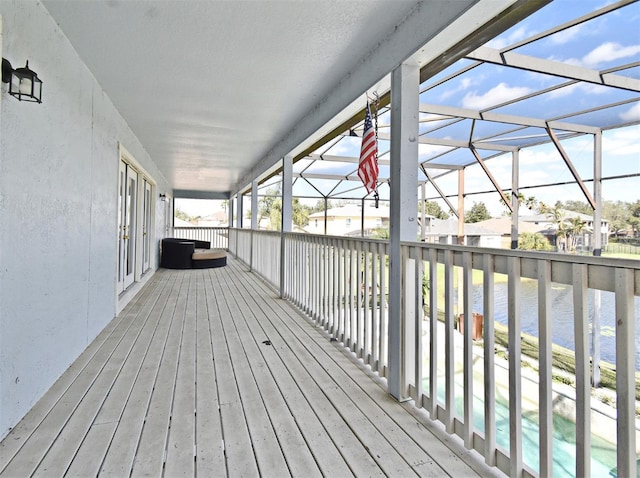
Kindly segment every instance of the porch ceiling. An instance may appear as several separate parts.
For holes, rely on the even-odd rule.
[[[46,0],[42,1],[175,190],[181,197],[210,197],[238,189],[244,181],[269,169],[280,158],[312,143],[321,127],[326,132],[354,112],[344,109],[383,78],[392,68],[424,45],[446,26],[472,16],[473,26],[460,25],[454,33],[463,38],[507,8],[532,11],[544,2],[462,0],[454,2],[403,0],[228,1],[76,0]],[[519,13],[506,20],[512,24],[527,13]],[[433,58],[445,52],[444,47],[429,53]]]

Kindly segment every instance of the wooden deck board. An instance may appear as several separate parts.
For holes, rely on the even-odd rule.
[[[210,294],[206,297],[209,304],[209,310],[217,309],[217,320],[211,321],[211,332],[218,396],[223,434],[223,445],[225,452],[228,476],[258,476],[259,472],[249,431],[240,397],[222,322],[223,318],[230,313],[226,306],[226,301],[222,300],[221,288],[223,272],[213,268],[211,275]]]
[[[100,469],[100,474],[107,476],[127,476],[132,469],[139,440],[144,424],[152,393],[157,377],[162,356],[169,334],[174,308],[174,304],[180,290],[178,276],[171,277],[169,293],[164,295],[164,300],[158,303],[160,320],[152,338],[149,348],[143,360],[142,365],[118,422]]]
[[[296,381],[291,371],[297,369],[300,376],[304,376],[304,371],[289,349],[271,341],[271,345],[259,347],[271,376],[274,382],[284,400],[282,406],[287,408],[298,428],[321,472],[326,476],[349,476],[351,472],[327,430],[318,416],[316,411],[307,400],[303,391],[305,384],[316,384],[308,376],[306,380]],[[253,334],[267,339],[272,336],[277,336],[260,304],[253,299],[251,291],[238,301],[249,328],[262,331]],[[337,429],[344,430],[343,422],[336,416],[338,424]],[[321,395],[320,389],[314,389],[312,393]],[[291,464],[292,471],[296,466]]]
[[[166,456],[166,447],[171,419],[171,410],[173,403],[176,376],[187,300],[189,276],[185,275],[180,285],[180,290],[176,300],[167,341],[160,360],[160,366],[140,439],[133,466],[132,476],[161,476]]]
[[[197,349],[196,356],[196,466],[197,476],[226,476],[226,468],[218,396],[216,389],[216,378],[214,364],[210,321],[220,320],[216,308],[210,309],[207,301],[206,292],[210,284],[209,275],[204,271],[200,271],[197,287],[196,330]]]
[[[171,411],[171,424],[167,440],[167,453],[165,467],[165,475],[170,477],[187,476],[193,476],[195,469],[195,414],[196,410],[195,389],[196,306],[197,302],[196,291],[196,276],[191,274],[188,288],[186,305],[176,375],[173,404]]]
[[[343,388],[348,381],[350,377],[336,376],[340,371],[329,362],[319,348],[309,341],[300,341],[296,335],[291,332],[292,322],[299,322],[301,318],[289,315],[285,321],[279,314],[269,314],[275,322],[280,321],[279,326],[274,326],[284,343],[288,345],[296,357],[307,369],[316,382],[325,399],[331,403],[347,426],[352,431],[356,438],[351,440],[349,446],[356,449],[363,448],[387,476],[416,476],[411,467],[393,447],[385,437],[386,433],[392,433],[393,429],[387,429],[384,434],[377,429],[367,415],[374,411],[370,403],[365,400],[359,406],[366,408],[363,412]],[[355,457],[351,457],[349,463],[355,462]],[[407,446],[411,445],[405,442],[400,445]]]
[[[253,361],[256,357],[250,357],[245,353],[243,340],[239,334],[235,323],[241,321],[241,316],[236,303],[229,289],[229,285],[225,280],[222,284],[222,288],[225,292],[222,298],[230,312],[222,317],[226,340],[233,366],[235,376],[249,431],[260,473],[267,476],[289,476],[288,468],[275,434],[273,425],[262,401],[253,375],[249,361]],[[227,273],[223,279],[227,279]]]
[[[323,389],[322,381],[315,374],[322,376],[326,375],[326,371],[314,365],[315,360],[298,340],[286,331],[281,331],[276,325],[279,319],[272,319],[273,315],[282,311],[277,307],[266,309],[262,324],[272,345],[282,357],[283,362],[289,370],[294,381],[300,384],[305,398],[317,415],[330,435],[343,459],[356,476],[384,476],[384,472],[379,466],[369,450],[359,442],[356,434],[339,411],[331,401],[327,399],[327,394],[331,395],[333,390],[339,389],[335,383]],[[264,304],[265,297],[273,298],[273,292],[263,290],[259,303]],[[245,297],[253,297],[258,292],[254,289],[245,294]],[[302,319],[297,315],[297,321]]]
[[[237,348],[241,357],[251,357],[248,362],[255,385],[255,393],[264,405],[264,412],[269,422],[264,424],[273,430],[274,446],[278,445],[275,455],[277,468],[273,468],[273,474],[280,476],[288,469],[292,476],[299,476],[304,475],[310,478],[314,476],[321,476],[319,469],[305,442],[293,417],[271,374],[266,358],[273,347],[268,343],[266,335],[258,327],[250,328],[249,324],[254,312],[250,309],[243,306],[242,294],[235,286],[232,280],[227,280],[228,295],[234,299],[229,303],[233,305],[233,324],[241,342],[241,348]],[[270,471],[266,471],[266,475],[272,475]]]
[[[89,448],[89,456],[94,457],[96,449],[90,441],[96,437],[95,433],[91,434],[91,440],[86,440],[91,429],[95,424],[101,430],[101,434],[113,433],[119,415],[115,409],[123,405],[113,405],[113,402],[123,402],[130,387],[125,383],[123,387],[121,382],[127,382],[127,375],[135,370],[142,354],[146,349],[149,338],[155,328],[159,315],[152,313],[161,292],[158,288],[147,300],[144,306],[137,311],[135,317],[131,317],[132,325],[114,351],[109,361],[112,365],[107,364],[80,403],[36,471],[34,476],[61,476],[68,472],[72,459],[75,466],[71,473],[90,474],[90,459],[85,452],[81,453],[82,445]],[[108,442],[100,435],[98,446]],[[94,476],[99,468],[99,461],[95,470]],[[106,450],[103,446],[97,450]],[[112,423],[111,427],[103,426]]]
[[[167,302],[165,294],[169,297],[173,289],[174,278],[168,277],[160,282],[164,284],[158,291],[150,313],[150,317],[129,356],[123,366],[122,370],[104,402],[87,435],[81,445],[71,465],[65,475],[71,477],[97,476],[103,466],[105,456],[110,447],[115,442],[114,437],[123,416],[126,406],[136,399],[136,384],[144,377],[143,368],[145,361],[150,357],[157,364],[157,359],[153,356],[154,345],[158,333],[162,331],[162,313]]]
[[[301,476],[493,476],[478,456],[470,467],[468,452],[454,444],[404,404],[397,404],[370,375],[369,368],[328,339],[327,335],[286,302],[277,298],[274,291],[232,258],[226,268],[188,271],[159,270],[127,308],[107,327],[34,408],[0,444],[0,477],[27,476],[33,474],[79,476]]]

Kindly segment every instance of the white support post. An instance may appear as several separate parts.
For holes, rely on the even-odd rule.
[[[252,181],[251,204],[251,230],[258,230],[258,184],[257,180]]]
[[[633,270],[620,268],[615,271],[616,354],[616,392],[618,420],[617,425],[617,476],[637,477],[635,413],[635,346],[636,328],[634,314],[634,275]]]
[[[602,248],[602,157],[602,132],[600,131],[594,135],[594,175],[593,192],[595,204],[593,227],[593,256],[601,256]],[[601,383],[600,369],[601,349],[601,291],[595,288],[593,299],[592,334],[592,373],[591,382],[594,387],[600,387]]]
[[[290,154],[283,158],[282,208],[282,217],[281,230],[284,232],[292,232],[292,168],[293,158]]]
[[[280,278],[280,298],[284,298],[285,294],[285,244],[285,240],[284,233],[292,231],[292,156],[288,155],[283,158],[282,203],[281,234]]]
[[[522,434],[522,377],[521,354],[521,334],[522,330],[520,294],[521,288],[521,267],[520,258],[510,256],[507,260],[508,278],[508,318],[509,396],[509,423],[510,477],[517,477],[522,476],[523,465]]]
[[[364,218],[365,198],[363,198],[365,197],[361,198],[360,219],[360,237],[364,237]]]
[[[420,185],[420,189],[421,195],[420,199],[421,207],[421,239],[422,242],[426,242],[426,210],[425,212],[426,206],[426,182],[422,181]]]
[[[388,384],[388,392],[398,400],[406,399],[407,392],[407,380],[403,366],[406,354],[404,348],[412,343],[404,343],[404,330],[415,330],[410,324],[406,323],[403,304],[404,291],[401,256],[401,241],[417,241],[417,191],[418,151],[419,67],[415,61],[409,60],[393,70],[391,77],[391,106],[390,215],[390,236],[389,315]]]
[[[519,232],[518,228],[519,218],[519,206],[520,202],[518,197],[519,195],[519,150],[517,150],[512,152],[512,190],[511,205],[512,209],[511,234],[511,249],[518,249]]]
[[[243,225],[243,200],[244,198],[242,193],[238,192],[238,203],[237,210],[238,208],[237,215],[237,219],[238,229],[242,229]]]
[[[234,216],[234,201],[233,197],[230,197],[229,200],[229,228],[233,228],[234,226],[233,218]],[[235,235],[234,254],[237,258],[238,256],[238,237],[239,235],[236,231]]]
[[[328,227],[328,197],[325,196],[324,199],[324,235],[327,235]]]
[[[254,231],[257,230],[258,210],[258,184],[257,180],[252,180],[251,197],[251,237],[250,258],[250,262],[249,264],[250,270],[253,270],[254,244]]]
[[[465,243],[464,223],[465,223],[464,199],[465,181],[465,172],[464,168],[458,170],[458,205],[457,212],[458,210],[457,245],[464,245]]]
[[[553,411],[552,360],[552,306],[551,283],[551,262],[540,259],[537,262],[538,292],[538,309],[539,323],[538,327],[539,339],[539,424],[540,476],[551,476],[553,465]]]
[[[591,415],[590,394],[591,390],[589,378],[590,373],[588,331],[588,267],[584,264],[573,264],[572,273],[574,320],[575,354],[576,422],[576,476],[591,476]]]
[[[495,384],[495,326],[494,322],[495,300],[494,286],[495,282],[495,258],[490,254],[485,254],[483,260],[484,289],[483,294],[484,336],[484,376],[485,384]],[[496,422],[495,405],[496,387],[492,386],[484,386],[485,437],[485,462],[490,466],[495,466],[496,462]]]
[[[474,329],[473,324],[473,288],[472,279],[473,269],[471,252],[463,252],[463,282],[462,286],[463,294],[464,331],[463,340],[463,411],[464,419],[463,438],[466,448],[473,449],[473,433],[474,429],[473,418],[473,344],[472,339]]]

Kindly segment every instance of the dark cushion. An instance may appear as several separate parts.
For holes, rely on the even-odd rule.
[[[227,262],[227,256],[223,257],[211,259],[192,260],[192,268],[197,269],[211,268],[222,267],[226,266]]]

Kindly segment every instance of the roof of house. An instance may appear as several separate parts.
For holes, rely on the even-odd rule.
[[[534,214],[532,215],[526,215],[520,216],[520,221],[523,221],[531,223],[537,222],[540,223],[547,223],[554,222],[550,214]],[[578,217],[584,221],[588,222],[593,221],[593,216],[566,209],[560,209],[564,215],[564,219],[569,219]],[[608,220],[602,219],[602,224],[608,224]]]
[[[475,223],[477,226],[501,235],[509,235],[511,231],[512,218],[507,216],[501,216],[503,217],[493,218]],[[537,225],[532,222],[523,221],[522,216],[518,222],[518,233],[524,233],[522,232],[533,233],[540,232],[546,229],[546,224]]]
[[[457,218],[443,220],[439,219],[433,219],[430,225],[427,229],[427,235],[451,235],[458,236],[458,222]],[[493,230],[488,229],[480,225],[480,223],[464,223],[464,235],[471,236],[494,235],[499,235],[499,233]]]

